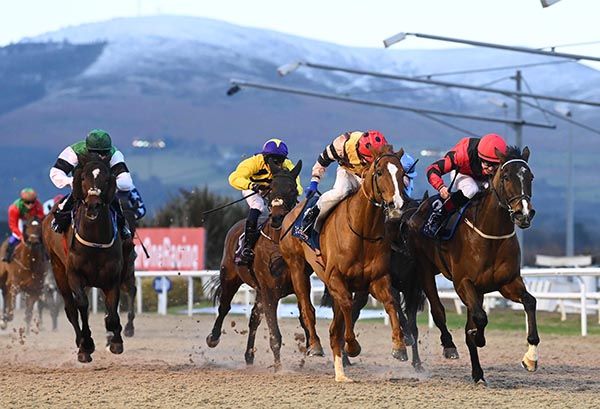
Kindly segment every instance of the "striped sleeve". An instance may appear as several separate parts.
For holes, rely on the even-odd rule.
[[[327,146],[319,156],[315,164],[312,169],[311,180],[319,182],[325,171],[328,166],[335,161],[340,161],[344,154],[344,144],[347,139],[347,134],[342,134],[335,139],[332,143]]]
[[[441,188],[445,186],[442,175],[446,174],[457,167],[455,161],[455,151],[449,151],[443,158],[437,161],[430,165],[427,169],[427,177],[429,182],[436,190],[440,190]]]

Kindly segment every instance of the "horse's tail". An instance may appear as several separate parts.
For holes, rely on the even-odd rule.
[[[328,288],[325,286],[324,292],[320,302],[320,306],[333,308],[333,304],[334,302],[333,298],[329,292]]]
[[[221,296],[222,292],[221,278],[224,274],[225,267],[221,266],[220,274],[217,276],[210,277],[208,281],[203,285],[203,291],[208,297],[211,301],[214,307]]]

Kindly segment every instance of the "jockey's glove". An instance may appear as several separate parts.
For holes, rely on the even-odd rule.
[[[255,192],[260,194],[268,190],[270,186],[258,183],[253,183],[251,186],[251,190],[252,190]]]

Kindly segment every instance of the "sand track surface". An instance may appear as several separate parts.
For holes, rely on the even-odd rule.
[[[103,407],[172,408],[199,407],[251,408],[280,407],[285,408],[400,407],[439,408],[456,407],[469,408],[550,407],[563,408],[600,408],[600,337],[542,336],[539,371],[528,374],[518,365],[526,349],[525,333],[488,331],[487,346],[479,352],[488,383],[487,387],[473,385],[470,380],[470,365],[462,331],[454,331],[453,335],[461,356],[456,362],[442,359],[438,331],[421,328],[421,354],[425,372],[416,374],[408,362],[398,362],[391,357],[391,330],[382,324],[358,321],[357,331],[362,353],[345,373],[357,382],[350,384],[335,384],[328,336],[328,321],[320,320],[318,328],[326,353],[326,357],[303,357],[298,320],[280,319],[284,343],[282,350],[283,370],[273,373],[266,324],[263,320],[256,341],[256,361],[252,368],[244,364],[247,322],[244,316],[231,316],[226,319],[220,344],[212,350],[206,346],[205,338],[213,324],[214,316],[158,316],[150,313],[136,318],[136,336],[125,340],[125,353],[116,356],[104,349],[103,316],[91,316],[92,329],[97,349],[90,364],[77,363],[73,330],[61,313],[58,332],[35,328],[27,335],[19,327],[23,317],[19,315],[6,331],[0,331],[0,408],[27,407]]]

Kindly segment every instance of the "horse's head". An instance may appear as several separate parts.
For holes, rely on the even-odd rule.
[[[379,149],[372,149],[373,158],[375,158],[370,167],[364,175],[364,188],[371,202],[376,206],[383,207],[385,215],[386,222],[398,221],[402,215],[402,209],[408,200],[404,187],[404,170],[401,163],[401,158],[404,153],[403,148],[394,153],[392,145],[386,145]]]
[[[492,180],[492,184],[501,206],[508,211],[512,222],[519,227],[524,229],[529,227],[536,212],[531,203],[532,187],[532,183],[534,176],[527,162],[530,155],[529,147],[525,147],[522,152],[516,147],[509,147],[505,155],[496,150],[497,155],[500,160],[500,165]]]
[[[291,171],[286,169],[273,166],[271,167],[273,176],[267,198],[271,216],[271,226],[275,229],[280,229],[285,216],[297,203],[298,192],[296,180],[302,168],[302,162],[301,159]]]
[[[31,217],[26,220],[24,227],[23,238],[25,243],[30,246],[39,245],[42,243],[42,224],[37,217]]]
[[[116,191],[116,178],[111,172],[107,160],[103,160],[99,155],[93,154],[88,154],[79,158],[79,166],[75,171],[73,183],[73,193],[74,199],[83,203],[85,207],[85,216],[90,220],[95,220],[98,216],[100,209],[111,204]]]

